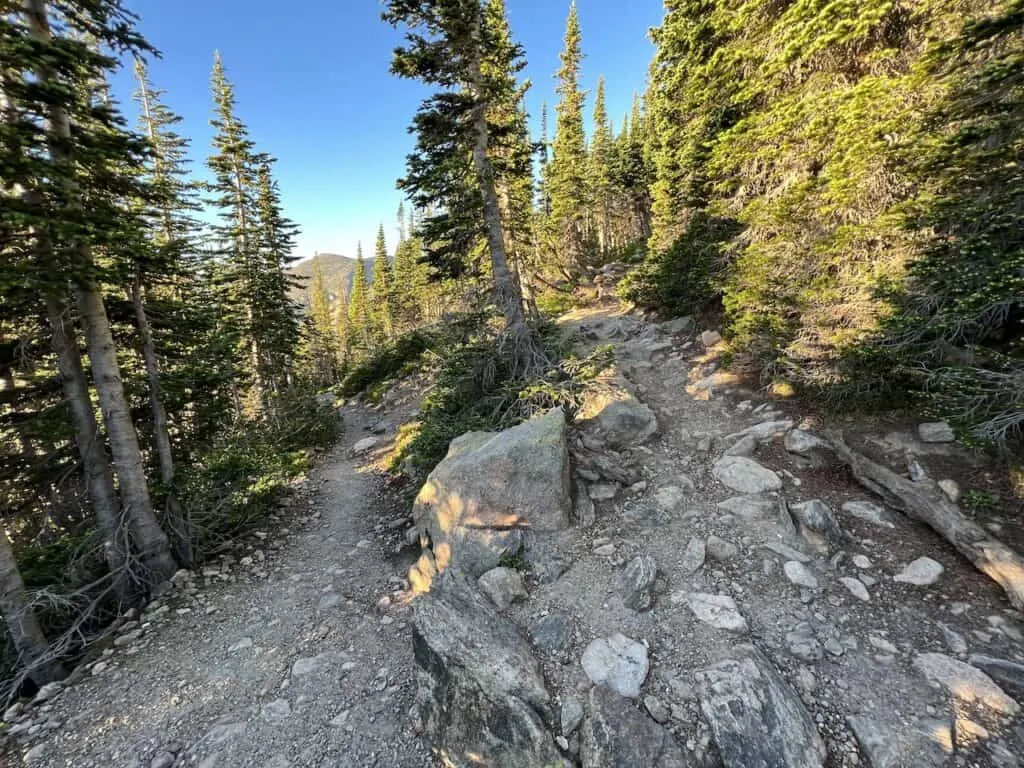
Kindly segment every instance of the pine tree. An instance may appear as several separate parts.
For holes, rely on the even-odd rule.
[[[394,334],[394,281],[391,261],[387,251],[384,228],[381,223],[378,233],[376,242],[371,297],[371,313],[374,332],[384,339],[390,339]]]
[[[312,334],[311,345],[313,361],[319,382],[322,386],[328,385],[335,380],[335,370],[337,363],[337,345],[336,330],[331,311],[330,298],[325,284],[322,266],[319,258],[315,256],[313,260],[313,274],[310,286],[310,317],[312,325]]]
[[[547,185],[551,201],[551,217],[555,235],[568,260],[567,266],[577,270],[586,264],[588,234],[586,225],[588,200],[587,177],[587,157],[584,118],[585,93],[580,88],[581,65],[583,57],[581,46],[581,33],[577,8],[574,1],[570,9],[565,36],[560,68],[557,75],[559,82],[557,90],[560,100],[556,108],[556,131],[553,143],[553,157],[549,166]]]
[[[372,333],[366,269],[361,243],[357,247],[357,254],[355,270],[353,275],[347,310],[348,320],[348,333],[350,341],[350,348],[358,354],[366,356],[372,349]]]
[[[480,0],[435,0],[431,2],[388,0],[383,18],[391,24],[407,26],[406,47],[396,49],[391,71],[399,76],[418,79],[442,89],[426,100],[413,120],[417,136],[417,149],[408,159],[408,174],[401,184],[422,209],[438,203],[445,213],[428,220],[422,229],[432,262],[443,271],[465,270],[474,247],[483,239],[487,244],[494,297],[503,317],[515,356],[514,370],[525,374],[547,364],[526,322],[518,276],[510,267],[491,143],[492,127],[488,119],[499,106],[517,103],[518,95],[508,87],[516,79],[497,66],[491,52],[506,46],[505,60],[520,61],[523,53],[518,45],[498,39]]]
[[[593,213],[597,238],[602,254],[607,255],[613,245],[610,241],[611,229],[612,164],[613,138],[606,107],[605,81],[603,76],[599,79],[596,93],[593,118],[593,127],[589,157],[589,178],[588,182],[594,208]]]
[[[49,210],[45,226],[37,230],[37,262],[45,270],[72,277],[77,309],[83,326],[93,379],[109,441],[133,553],[141,562],[140,580],[145,587],[167,579],[176,568],[165,534],[154,513],[138,437],[126,397],[113,334],[99,280],[102,274],[95,260],[95,250],[116,246],[128,228],[120,202],[125,191],[134,191],[130,179],[111,169],[140,163],[144,142],[124,130],[117,115],[105,104],[95,102],[96,87],[117,64],[87,44],[69,36],[55,39],[51,30],[49,12],[45,0],[26,0],[23,6],[24,30],[37,47],[34,77],[48,97],[39,111],[46,121],[43,129],[50,166],[32,183],[35,189],[45,188],[55,206]],[[87,31],[97,42],[140,52],[148,47],[132,30],[131,17],[113,0],[77,9],[82,15],[72,16],[72,33]],[[56,336],[63,334],[68,356],[75,346],[63,317],[69,308],[50,274],[47,300]],[[110,526],[109,510],[99,510],[101,525]],[[78,425],[80,435],[90,432],[83,418]],[[70,382],[81,397],[81,383]],[[81,140],[91,134],[98,145]],[[88,198],[88,219],[82,216]],[[64,369],[71,373],[73,362]]]

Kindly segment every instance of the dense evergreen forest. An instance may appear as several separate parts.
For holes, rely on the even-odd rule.
[[[430,368],[436,382],[395,463],[404,472],[422,475],[460,431],[514,421],[536,408],[569,401],[595,361],[573,359],[555,344],[544,320],[595,296],[594,279],[611,263],[629,265],[620,298],[663,315],[721,314],[735,366],[770,386],[849,409],[902,404],[950,418],[968,438],[995,449],[1012,448],[1024,428],[1024,4],[1021,0],[667,0],[663,24],[652,32],[657,52],[630,112],[612,121],[601,82],[592,95],[581,88],[586,36],[571,6],[558,77],[558,103],[542,112],[540,136],[531,135],[524,52],[509,26],[504,0],[387,0],[382,19],[406,34],[391,71],[437,89],[411,119],[416,145],[399,186],[409,202],[395,214],[400,235],[391,252],[381,224],[370,272],[360,251],[351,285],[332,289],[314,261],[308,311],[295,301],[296,226],[282,208],[272,155],[251,140],[224,61],[212,60],[214,142],[206,157],[211,183],[195,181],[173,102],[147,75],[145,25],[121,0],[23,0],[5,3],[0,20],[0,141],[3,205],[0,217],[0,498],[6,535],[0,537],[0,607],[8,629],[10,690],[55,679],[118,612],[156,593],[177,569],[193,567],[223,541],[271,518],[287,485],[335,435],[336,417],[316,394],[376,397],[390,376]],[[113,102],[107,81],[123,66],[133,67],[138,84],[132,105]]]

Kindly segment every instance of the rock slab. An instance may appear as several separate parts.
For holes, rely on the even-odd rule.
[[[597,686],[591,690],[587,704],[587,717],[582,728],[580,758],[583,768],[689,768],[698,764],[685,752],[668,731],[642,713],[632,704],[605,686]]]
[[[739,658],[726,660],[696,674],[701,709],[711,728],[725,768],[822,768],[826,757],[826,748],[811,718],[797,696],[761,654],[752,648]]]
[[[468,433],[452,441],[447,456],[431,473],[416,499],[413,517],[421,542],[429,542],[434,560],[432,567],[438,574],[450,567],[458,567],[475,578],[498,566],[503,557],[517,553],[524,546],[526,530],[541,532],[561,530],[569,526],[572,507],[565,418],[561,409],[553,409],[544,415],[500,433]],[[409,580],[421,585],[429,585],[429,578],[413,578]]]
[[[980,669],[943,654],[935,653],[924,653],[917,656],[913,663],[914,667],[931,682],[945,689],[953,698],[966,703],[976,703],[1002,714],[1014,717],[1020,710],[1020,705],[1003,691],[992,679]]]
[[[746,621],[740,613],[734,599],[727,595],[719,595],[703,593],[693,593],[686,596],[686,601],[696,617],[704,623],[717,629],[733,632],[744,633],[748,631],[748,626]]]
[[[946,748],[954,742],[948,723],[929,720],[914,724],[906,723],[893,724],[891,717],[881,718],[862,716],[850,716],[848,722],[871,768],[940,768],[945,765],[949,755]]]
[[[540,670],[524,637],[512,623],[502,617],[467,577],[451,569],[436,579],[430,592],[417,598],[413,605],[413,648],[418,671],[417,707],[426,738],[458,768],[479,765],[479,755],[486,755],[489,765],[505,768],[534,765],[560,764],[560,755],[544,722],[550,720],[551,704]]]
[[[581,662],[587,677],[596,685],[605,685],[621,696],[632,698],[638,697],[649,670],[648,650],[644,645],[618,633],[611,636],[595,640],[585,649]]]

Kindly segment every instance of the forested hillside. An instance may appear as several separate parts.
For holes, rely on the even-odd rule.
[[[584,87],[584,67],[599,75],[574,3],[569,7],[555,103],[535,117],[527,113],[526,55],[509,24],[505,0],[386,0],[382,20],[403,35],[390,70],[431,90],[410,122],[415,145],[398,186],[407,201],[398,212],[380,211],[377,241],[353,259],[325,254],[302,263],[294,245],[303,211],[284,211],[271,147],[256,146],[235,96],[230,65],[211,51],[212,147],[196,147],[180,131],[173,95],[149,80],[146,62],[156,54],[129,0],[27,0],[6,4],[0,19],[0,182],[0,503],[6,535],[0,537],[0,604],[10,641],[3,665],[12,690],[57,679],[115,615],[157,593],[178,568],[194,568],[218,545],[268,518],[283,492],[339,427],[329,395],[377,397],[392,378],[417,370],[433,378],[418,419],[403,435],[395,470],[422,479],[461,432],[511,424],[542,408],[574,404],[579,383],[600,369],[603,353],[577,360],[550,333],[549,318],[600,296],[607,276],[628,272],[618,289],[622,300],[664,316],[721,316],[733,367],[761,385],[848,409],[906,406],[951,420],[962,435],[993,451],[1017,451],[1024,423],[1024,20],[1023,0],[667,0],[649,76],[626,114],[609,115],[603,79],[591,94]],[[108,83],[125,66],[138,80],[132,104],[117,104]],[[188,158],[203,157],[209,181],[199,182]]]

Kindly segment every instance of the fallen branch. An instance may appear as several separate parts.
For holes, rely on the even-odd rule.
[[[957,505],[950,500],[934,481],[927,479],[913,483],[889,469],[852,450],[844,441],[841,433],[829,432],[827,436],[840,459],[848,465],[859,482],[882,497],[892,507],[900,510],[913,519],[925,523],[948,541],[980,570],[1001,585],[1014,608],[1024,609],[1024,559],[1012,549],[993,537],[981,527],[964,516]]]

